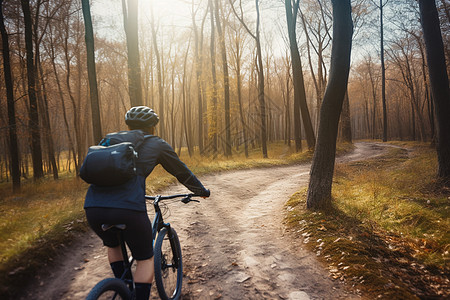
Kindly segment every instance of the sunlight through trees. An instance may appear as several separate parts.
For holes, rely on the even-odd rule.
[[[431,41],[423,33],[429,23],[416,1],[354,0],[350,2],[354,27],[350,73],[340,121],[335,124],[333,119],[321,120],[320,114],[331,77],[334,10],[330,1],[302,0],[271,1],[263,0],[189,0],[155,1],[121,0],[62,1],[23,0],[19,1],[1,1],[3,22],[0,85],[0,118],[2,134],[0,141],[0,182],[12,182],[18,187],[19,179],[40,178],[50,175],[57,179],[60,173],[77,173],[88,146],[94,144],[103,133],[126,129],[122,118],[129,106],[142,104],[154,108],[161,118],[157,133],[169,142],[180,153],[185,146],[190,154],[197,153],[207,156],[228,156],[242,152],[247,156],[250,149],[258,149],[263,157],[270,157],[266,146],[274,141],[295,142],[298,151],[303,137],[311,151],[319,144],[320,122],[326,122],[336,130],[340,140],[365,139],[400,140],[416,140],[437,144],[440,153],[447,157],[449,146],[441,132],[448,132],[449,119],[439,115],[446,114],[436,90],[433,64],[429,54]],[[450,8],[445,0],[435,1],[437,17],[433,22],[441,32],[443,55],[439,65],[449,73]],[[338,69],[338,77],[346,78],[346,70]]]

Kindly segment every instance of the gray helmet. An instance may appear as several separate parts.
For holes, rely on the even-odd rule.
[[[144,128],[156,126],[159,121],[159,116],[150,108],[146,106],[137,106],[132,108],[125,114],[125,121],[127,125],[134,127],[138,127]]]

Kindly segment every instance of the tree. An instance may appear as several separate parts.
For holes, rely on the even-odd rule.
[[[438,141],[437,145],[438,163],[438,174],[439,178],[447,180],[447,184],[450,184],[450,149],[450,96],[448,78],[448,74],[446,68],[444,48],[435,1],[423,0],[419,0],[419,5],[421,20],[426,48],[428,67],[431,86],[437,122],[437,135]]]
[[[242,4],[240,0],[240,16],[236,11],[232,2],[229,0],[232,8],[233,12],[238,19],[244,27],[250,36],[255,40],[256,46],[256,61],[258,77],[258,99],[259,103],[260,115],[261,138],[263,157],[266,158],[268,157],[267,146],[267,136],[266,113],[265,94],[264,90],[265,86],[264,75],[264,70],[262,58],[262,54],[260,34],[260,19],[259,0],[255,0],[256,12],[256,28],[254,33],[250,30],[244,21],[243,15]]]
[[[215,50],[215,37],[214,14],[214,8],[212,0],[209,0],[210,15],[211,27],[210,50],[211,67],[212,81],[212,90],[213,88],[212,95],[212,117],[210,123],[210,129],[212,132],[213,144],[213,148],[214,156],[217,152],[218,148],[218,142],[217,133],[218,129],[217,112],[217,84],[216,65],[215,61],[216,57]]]
[[[42,153],[39,121],[38,105],[36,96],[35,73],[35,69],[33,59],[33,42],[32,21],[29,0],[21,0],[21,3],[24,16],[25,32],[26,55],[27,73],[27,82],[29,105],[29,126],[31,134],[31,143],[33,167],[33,177],[35,180],[43,177]]]
[[[87,55],[88,81],[89,79],[90,97],[92,118],[93,134],[94,139],[95,143],[99,143],[102,138],[101,120],[99,102],[97,83],[96,68],[95,64],[94,43],[94,39],[92,23],[91,15],[90,10],[89,0],[82,0],[82,5],[83,15],[85,23],[85,36]]]
[[[327,49],[331,42],[331,36],[330,31],[331,27],[330,23],[331,17],[326,5],[320,1],[314,0],[307,1],[303,1],[308,5],[308,15],[306,15],[299,9],[301,19],[304,33],[305,33],[309,67],[316,93],[316,129],[318,128],[320,107],[322,102],[327,80],[327,70],[325,61],[327,56],[328,56]],[[317,56],[317,74],[314,70],[311,47]]]
[[[226,133],[225,146],[225,156],[229,158],[232,154],[231,149],[231,135],[230,112],[230,88],[228,67],[227,56],[225,44],[225,33],[224,35],[225,28],[222,28],[221,20],[219,12],[219,1],[215,0],[215,15],[216,25],[219,37],[219,43],[221,51],[222,63],[223,73],[224,87],[225,121],[225,129]]]
[[[186,145],[187,145],[189,156],[193,156],[193,148],[191,136],[191,125],[190,108],[190,104],[191,102],[186,100],[187,96],[186,95],[186,85],[187,77],[186,79],[187,59],[188,55],[190,46],[190,44],[188,44],[185,55],[184,60],[183,66],[182,85],[182,95],[183,117],[183,121],[182,123],[184,128]],[[180,141],[180,147],[182,143]],[[182,137],[182,132],[181,135]]]
[[[156,29],[155,29],[153,9],[153,1],[150,6],[151,10],[151,23],[152,39],[153,49],[156,57],[157,69],[158,86],[159,100],[159,112],[158,112],[160,120],[160,125],[158,126],[159,130],[159,135],[164,138],[165,133],[164,128],[165,124],[164,119],[165,121],[164,106],[164,96],[162,80],[162,73],[161,60],[157,42]]]
[[[350,0],[332,0],[333,10],[333,33],[330,74],[328,83],[321,108],[317,143],[311,167],[311,173],[307,197],[307,208],[312,209],[320,209],[325,208],[331,205],[331,195],[332,181],[334,169],[338,124],[344,98],[346,92],[350,67],[350,59],[353,29]]]
[[[59,177],[58,173],[58,169],[55,156],[53,136],[50,124],[50,118],[48,108],[48,97],[44,73],[41,61],[40,47],[42,39],[46,33],[46,29],[48,26],[50,18],[48,17],[44,19],[43,27],[39,33],[40,12],[43,1],[41,0],[36,3],[34,22],[33,28],[34,30],[34,40],[35,50],[34,54],[35,70],[35,79],[36,93],[42,122],[42,131],[47,150],[47,157],[53,173],[53,177],[56,181]]]
[[[380,14],[380,57],[381,61],[382,89],[382,95],[383,117],[383,142],[387,142],[387,137],[388,127],[387,118],[386,95],[386,90],[385,92],[386,86],[385,66],[384,53],[384,42],[383,19],[383,6],[387,4],[387,0],[383,5],[383,0],[380,0],[380,6],[379,4]]]
[[[384,39],[383,16],[383,8],[388,2],[383,3],[383,0],[380,0],[377,6],[380,11],[380,49],[381,71],[381,82],[382,92],[381,90],[383,113],[383,134],[382,139],[385,143],[387,140],[388,125],[387,118],[386,95],[386,81],[385,70],[384,47]]]
[[[352,134],[350,116],[350,105],[349,100],[348,91],[346,91],[345,96],[343,103],[342,110],[340,118],[339,127],[340,125],[340,141],[347,143],[352,143]]]
[[[138,0],[128,0],[122,0],[122,4],[124,20],[124,25],[126,36],[128,56],[128,68],[129,88],[130,100],[131,106],[136,106],[143,105],[141,81],[141,75],[139,53],[138,23]],[[163,128],[162,123],[159,128]]]
[[[196,12],[192,7],[192,24],[193,22],[194,43],[195,67],[196,75],[197,95],[198,109],[198,140],[199,150],[200,154],[203,154],[203,141],[204,137],[203,130],[204,125],[203,122],[203,102],[202,91],[203,93],[202,84],[202,70],[203,54],[202,56],[203,48],[203,33],[204,25],[208,11],[206,8],[202,21],[200,31],[200,37],[198,30],[195,20]],[[194,2],[192,2],[192,6],[194,6]]]
[[[300,112],[302,117],[308,145],[308,149],[314,149],[315,145],[315,137],[309,112],[306,101],[306,95],[302,70],[302,65],[296,38],[296,22],[300,0],[285,0],[285,7],[289,36],[290,48],[292,60],[292,67],[294,87],[294,132],[297,152],[301,149],[301,137]],[[291,1],[294,2],[292,7]]]
[[[14,99],[14,90],[11,69],[10,57],[9,40],[4,22],[3,11],[3,0],[0,0],[0,31],[2,39],[2,51],[4,71],[4,77],[7,94],[8,117],[10,152],[11,166],[11,170],[13,186],[13,191],[17,193],[20,189],[20,177],[19,156],[19,152],[17,138],[17,130]]]
[[[425,123],[423,119],[423,115],[421,110],[420,99],[419,92],[420,88],[418,85],[416,71],[414,65],[414,63],[413,42],[410,38],[406,38],[395,42],[392,42],[393,46],[392,56],[392,60],[397,66],[401,73],[403,79],[403,83],[407,88],[410,94],[411,105],[411,109],[413,116],[412,120],[413,122],[413,140],[416,139],[415,133],[416,113],[419,120],[419,126],[421,139],[422,141],[426,140]]]
[[[347,89],[344,100],[340,120],[340,141],[347,143],[352,143],[352,127],[350,111],[349,93]],[[354,30],[353,37],[354,41],[364,24],[367,17],[367,5],[366,0],[356,0],[352,2],[352,15]]]
[[[234,50],[235,71],[236,75],[236,85],[239,110],[240,120],[241,120],[242,132],[244,143],[244,149],[245,157],[247,158],[249,157],[248,146],[248,135],[247,124],[245,120],[245,116],[244,112],[242,96],[242,76],[241,72],[242,64],[242,55],[241,43],[244,43],[245,38],[242,32],[242,24],[238,23],[240,24],[235,28],[232,26],[231,28],[234,33],[233,37],[234,45],[235,45]]]
[[[83,138],[84,134],[82,128],[83,120],[82,122],[81,108],[82,104],[79,98],[80,96],[80,80],[81,74],[78,74],[78,78],[74,79],[77,85],[73,85],[73,74],[78,72],[72,72],[72,68],[74,67],[81,68],[79,57],[75,57],[80,54],[80,50],[78,42],[80,42],[76,33],[72,29],[80,29],[77,24],[72,24],[72,20],[68,18],[63,20],[63,28],[59,31],[62,36],[62,48],[64,56],[65,72],[65,82],[68,98],[70,101],[73,118],[72,118],[75,134],[76,154],[74,150],[74,163],[76,172],[78,175],[80,164],[84,157],[83,152],[85,150],[83,146],[84,140]],[[70,2],[66,9],[66,13],[70,13]],[[75,37],[76,43],[72,46],[71,41]],[[74,56],[77,60],[76,64],[73,62]],[[75,28],[71,26],[74,25]]]
[[[58,90],[60,100],[63,119],[64,123],[64,127],[66,131],[69,147],[69,156],[72,152],[74,164],[77,168],[77,161],[75,147],[73,139],[70,130],[69,122],[65,106],[64,94],[61,82],[57,71],[56,54],[56,43],[53,32],[54,30],[53,26],[49,26],[49,40],[50,38],[49,45],[48,54],[50,59],[54,74],[54,76]]]

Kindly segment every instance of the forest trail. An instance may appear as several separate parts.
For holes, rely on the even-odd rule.
[[[307,185],[309,177],[310,164],[224,172],[200,177],[202,182],[211,190],[211,197],[198,203],[182,204],[181,202],[170,204],[170,216],[164,216],[176,229],[181,242],[184,264],[183,299],[361,299],[357,293],[349,293],[340,282],[331,280],[329,274],[317,260],[315,254],[304,249],[302,241],[293,239],[292,235],[283,230],[284,204],[294,192]],[[89,232],[85,237],[72,247],[56,262],[51,275],[38,277],[33,285],[27,289],[28,299],[84,299],[91,288],[99,281],[111,275],[105,252],[98,238]],[[384,153],[387,145],[372,143],[355,143],[356,150],[336,161],[347,161],[367,159]],[[185,193],[186,189],[180,185],[174,185],[165,190],[163,194]],[[153,299],[157,299],[157,291],[152,289]]]

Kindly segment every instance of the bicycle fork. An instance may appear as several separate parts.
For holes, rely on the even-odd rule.
[[[167,228],[168,233],[167,233],[171,247],[174,267],[178,270],[179,264],[180,253],[178,253],[178,249],[177,244],[175,241],[175,237],[174,236],[173,231],[169,223],[167,223],[165,227]]]

